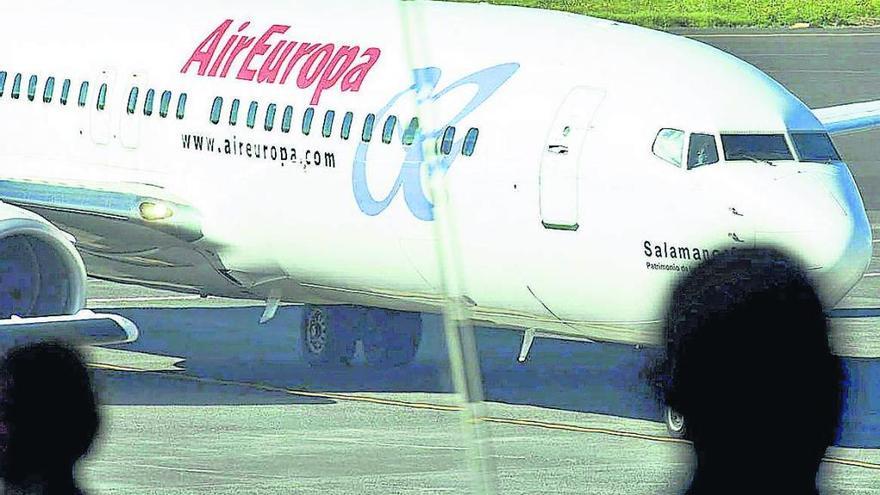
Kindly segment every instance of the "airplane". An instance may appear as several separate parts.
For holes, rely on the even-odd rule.
[[[880,127],[880,101],[812,110],[774,79],[746,62],[692,39],[597,18],[502,5],[414,2],[425,21],[416,34],[429,52],[413,67],[402,36],[400,6],[395,0],[155,1],[140,7],[107,0],[72,6],[60,0],[4,3],[0,18],[7,46],[0,55],[0,278],[1,315],[40,327],[40,318],[116,318],[123,342],[137,338],[133,324],[117,317],[82,314],[86,277],[216,297],[259,299],[267,302],[261,321],[270,320],[283,302],[307,304],[301,328],[305,355],[312,365],[349,364],[360,340],[367,362],[377,366],[404,366],[414,358],[421,336],[420,312],[439,312],[445,302],[436,248],[430,174],[445,174],[473,322],[524,331],[518,360],[525,361],[535,337],[656,344],[670,287],[698,262],[726,250],[769,244],[794,253],[809,270],[828,306],[836,304],[861,279],[871,258],[872,234],[858,188],[830,136]],[[433,150],[434,162],[425,161],[425,149]]]

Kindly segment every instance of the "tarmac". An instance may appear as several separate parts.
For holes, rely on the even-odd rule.
[[[198,297],[91,281],[89,307],[112,308],[139,323],[141,340],[118,349],[88,349],[103,406],[104,426],[93,454],[80,467],[87,488],[96,493],[116,494],[263,493],[380,494],[467,493],[471,485],[469,458],[472,444],[454,396],[439,315],[423,315],[424,341],[413,365],[393,370],[373,370],[357,360],[350,368],[312,369],[300,358],[298,330],[302,307],[287,305],[267,325],[259,325],[261,303]],[[598,344],[537,339],[526,364],[515,362],[521,337],[516,332],[478,327],[477,336],[486,400],[485,408],[498,494],[559,493],[636,494],[677,493],[688,481],[692,453],[688,443],[667,436],[660,409],[641,375],[657,350],[617,344]],[[868,274],[833,313],[833,348],[844,358],[849,378],[843,428],[821,468],[820,483],[825,494],[877,493],[880,482],[880,285],[880,250],[876,249]],[[880,98],[880,30],[779,32],[749,31],[688,33],[696,38],[734,53],[771,74],[813,107]],[[876,233],[880,233],[880,163],[876,132],[835,139],[856,177]],[[760,405],[743,404],[743,421],[760,420]]]

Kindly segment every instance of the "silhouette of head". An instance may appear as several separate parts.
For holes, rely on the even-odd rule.
[[[706,491],[699,488],[751,485],[751,493],[772,489],[773,479],[783,485],[785,494],[815,491],[815,476],[827,446],[833,441],[841,417],[843,372],[841,362],[830,350],[827,322],[818,295],[801,266],[780,252],[772,249],[744,249],[719,255],[694,268],[674,289],[665,323],[665,351],[655,371],[655,386],[664,402],[685,417],[688,438],[694,442],[698,465],[691,493]],[[769,480],[756,481],[769,474]]]
[[[68,346],[55,342],[45,342],[13,348],[0,363],[0,474],[8,482],[17,483],[60,475],[72,476],[72,469],[77,460],[87,453],[97,432],[99,420],[95,397],[91,386],[89,374],[79,353]]]

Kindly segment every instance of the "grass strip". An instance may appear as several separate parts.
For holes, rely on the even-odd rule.
[[[880,0],[628,0],[487,0],[492,4],[521,6],[566,11],[655,28],[692,27],[786,27],[799,23],[808,23],[814,26],[871,26],[880,24]],[[478,3],[486,0],[448,0],[457,2]]]

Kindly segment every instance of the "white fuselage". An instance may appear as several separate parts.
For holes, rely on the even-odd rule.
[[[685,38],[586,17],[528,9],[425,2],[403,35],[400,7],[396,1],[187,2],[155,1],[144,9],[104,0],[73,8],[58,0],[0,6],[0,22],[7,39],[18,41],[0,54],[0,71],[8,72],[0,105],[0,158],[6,178],[94,184],[148,183],[200,213],[203,238],[194,244],[216,254],[223,267],[253,295],[295,301],[347,302],[410,309],[435,308],[441,291],[427,174],[416,153],[421,136],[437,142],[450,124],[457,130],[445,163],[467,293],[480,319],[586,335],[598,324],[653,323],[661,318],[670,286],[700,258],[717,250],[764,244],[780,245],[796,254],[816,276],[828,304],[836,304],[862,276],[871,252],[871,235],[861,198],[845,163],[725,161],[689,170],[667,163],[651,151],[660,128],[695,133],[783,133],[825,130],[805,105],[766,74],[727,54]],[[158,268],[119,279],[170,286],[196,285]],[[423,127],[411,147],[400,142],[415,115]],[[480,130],[472,156],[464,156],[465,135],[471,128]],[[398,119],[390,144],[382,143],[382,129],[391,115]],[[370,144],[361,140],[366,118],[377,116]],[[51,103],[41,101],[48,76],[57,78]],[[155,108],[149,117],[143,112],[147,90],[155,89]],[[91,83],[85,107],[76,105],[81,82]],[[64,78],[72,80],[67,106],[58,101]],[[159,115],[162,92],[172,92],[167,118]],[[106,109],[97,110],[99,86],[108,84]],[[20,98],[10,98],[14,75],[22,74]],[[86,258],[89,273],[106,276],[100,262]],[[217,125],[210,121],[216,97],[224,98]],[[277,105],[271,132],[264,129],[269,104]],[[315,115],[308,136],[301,130],[307,108]],[[250,102],[258,103],[254,128],[246,126]],[[329,138],[321,132],[328,111],[335,112]],[[340,137],[346,112],[352,114],[349,139]],[[30,76],[37,75],[36,97],[30,102],[27,91]],[[181,92],[188,95],[182,120],[175,116]],[[240,102],[236,126],[228,124],[234,99]],[[126,112],[133,86],[139,88],[133,114]],[[289,133],[283,122],[287,105],[293,107]]]

